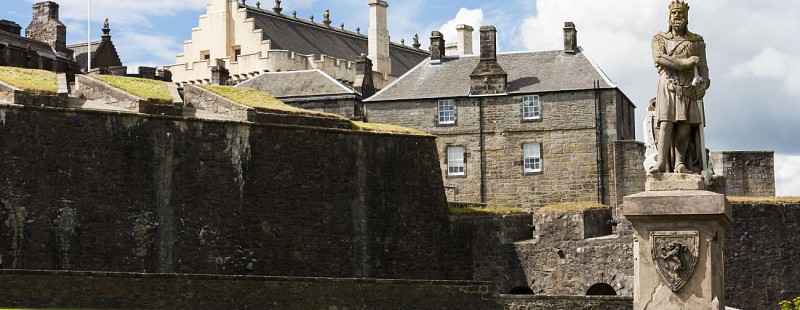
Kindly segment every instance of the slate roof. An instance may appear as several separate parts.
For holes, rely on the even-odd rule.
[[[67,45],[67,48],[73,51],[75,60],[78,64],[80,68],[86,68],[88,64],[87,55],[87,43],[82,43],[75,44]],[[95,41],[91,43],[91,51],[92,55],[95,55],[99,46],[102,41]]]
[[[0,44],[4,44],[10,46],[15,46],[19,48],[26,49],[29,44],[32,50],[37,52],[39,56],[40,56],[52,59],[69,59],[69,55],[58,53],[48,44],[43,42],[31,39],[12,33],[0,30]]]
[[[498,53],[498,62],[508,75],[508,93],[530,93],[572,90],[592,89],[595,80],[600,80],[600,88],[617,88],[596,65],[581,52],[574,54],[567,54],[560,50],[551,51]],[[446,56],[439,65],[430,63],[430,59],[426,59],[416,67],[365,101],[370,102],[430,98],[469,97],[470,83],[470,75],[479,62],[479,55],[469,55],[467,56]]]
[[[294,97],[326,96],[343,95],[356,95],[357,93],[322,71],[315,68],[315,70],[292,71],[280,72],[267,72],[241,83],[236,87],[248,87],[257,89],[265,92],[276,98],[280,99]]]
[[[361,54],[368,54],[368,37],[364,35],[334,27],[328,27],[321,23],[316,23],[245,5],[247,9],[248,18],[254,18],[256,28],[263,29],[263,40],[271,40],[273,49],[287,50],[306,55],[325,55],[353,61]],[[428,56],[428,52],[399,44],[390,43],[390,55],[392,62],[392,75],[399,76],[406,72]]]

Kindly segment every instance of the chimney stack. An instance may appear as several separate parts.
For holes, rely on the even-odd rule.
[[[578,52],[577,45],[577,31],[575,26],[573,22],[568,21],[564,23],[564,52],[570,54],[574,54]]]
[[[368,36],[368,47],[369,57],[375,66],[375,71],[385,74],[391,74],[391,61],[389,53],[389,35],[387,27],[387,13],[388,3],[382,0],[369,0],[370,14],[370,26]]]
[[[363,98],[367,98],[372,96],[376,92],[373,81],[372,66],[372,62],[366,55],[362,54],[356,59],[356,78],[353,86],[355,90],[361,94]]]
[[[8,20],[2,19],[4,20],[0,20],[0,31],[4,31],[20,36],[22,27],[15,22]]]
[[[482,26],[480,29],[480,61],[470,76],[470,95],[502,94],[506,92],[507,80],[507,74],[497,62],[496,29],[494,26]]]
[[[472,40],[472,36],[474,28],[468,25],[462,24],[456,26],[457,34],[458,38],[457,47],[458,53],[461,55],[469,55],[473,54]]]
[[[59,5],[51,1],[46,1],[33,4],[33,17],[31,23],[26,29],[26,37],[32,39],[46,43],[50,45],[58,52],[67,52],[66,43],[66,27],[63,23],[59,21]]]
[[[430,39],[431,40],[430,49],[430,55],[431,61],[435,62],[439,62],[445,55],[445,41],[441,32],[437,31],[432,31]]]

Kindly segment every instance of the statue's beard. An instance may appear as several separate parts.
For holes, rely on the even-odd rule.
[[[673,19],[671,23],[672,28],[675,30],[684,30],[686,26],[686,21],[682,19]]]

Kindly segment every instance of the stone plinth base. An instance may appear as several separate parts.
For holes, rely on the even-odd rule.
[[[648,174],[645,186],[645,191],[664,191],[687,190],[706,190],[705,185],[701,176],[692,174],[670,173],[655,173],[653,174]]]
[[[731,222],[731,207],[724,195],[700,190],[687,190],[685,191],[651,191],[624,197],[624,215],[632,223],[634,231],[634,309],[724,309],[724,261],[723,250],[725,229]]]

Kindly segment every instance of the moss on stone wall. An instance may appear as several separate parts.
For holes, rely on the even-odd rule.
[[[114,87],[138,97],[153,102],[163,104],[172,104],[173,98],[169,91],[165,82],[154,80],[129,77],[102,75],[92,75],[92,77],[102,81]]]
[[[764,204],[781,205],[796,204],[800,203],[800,197],[743,197],[734,196],[726,198],[732,203],[751,204]]]
[[[395,133],[417,135],[421,135],[430,136],[430,134],[417,130],[397,125],[386,124],[376,123],[369,123],[357,121],[353,121],[355,128],[362,131],[366,131],[384,133]]]
[[[36,95],[55,95],[57,92],[56,74],[48,71],[32,69],[25,69],[21,68],[0,66],[0,81],[27,92]]]
[[[599,209],[608,208],[608,207],[599,203],[595,202],[575,202],[571,203],[563,203],[559,204],[551,205],[541,208],[538,212],[543,213],[552,213],[557,212],[561,213],[572,212],[578,212],[582,211]]]
[[[520,214],[524,214],[528,212],[521,208],[509,206],[502,206],[492,205],[486,206],[468,205],[465,207],[454,207],[450,206],[448,209],[450,215],[499,215]]]

